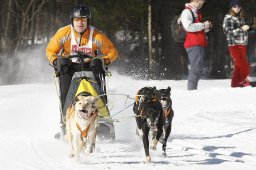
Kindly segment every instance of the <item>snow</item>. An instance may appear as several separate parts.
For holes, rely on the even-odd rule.
[[[230,88],[230,80],[201,80],[199,83],[199,90],[195,91],[186,91],[186,80],[176,81],[171,80],[161,81],[154,80],[150,81],[135,80],[129,77],[122,76],[114,72],[112,77],[108,81],[108,89],[111,112],[113,114],[118,113],[113,117],[120,121],[115,123],[116,137],[116,142],[105,142],[97,141],[96,146],[96,152],[84,158],[84,162],[80,164],[68,157],[68,146],[66,141],[58,141],[53,138],[54,134],[59,130],[59,120],[58,99],[54,82],[46,84],[42,83],[5,86],[0,86],[0,165],[0,169],[7,170],[75,170],[89,169],[98,170],[104,169],[119,170],[134,169],[147,170],[174,169],[185,170],[214,170],[216,169],[251,170],[255,169],[256,163],[256,149],[255,145],[256,137],[256,88],[247,87],[245,88]],[[137,91],[144,86],[155,86],[159,89],[171,86],[172,92],[173,107],[175,114],[173,121],[173,128],[167,144],[167,157],[161,157],[161,145],[159,145],[156,151],[150,150],[152,160],[152,164],[143,164],[145,157],[141,139],[135,135],[135,121],[133,117],[132,107],[124,108],[130,105],[133,101]],[[127,94],[131,99],[126,96],[116,94]]]

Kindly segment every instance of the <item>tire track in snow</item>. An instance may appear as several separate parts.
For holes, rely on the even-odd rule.
[[[45,159],[45,155],[41,152],[39,148],[37,147],[36,142],[33,138],[30,143],[30,145],[34,154],[37,156],[38,160],[42,162],[42,164],[40,164],[46,168],[44,169],[50,169],[48,170],[53,169],[55,168],[53,168],[49,165],[47,160]]]

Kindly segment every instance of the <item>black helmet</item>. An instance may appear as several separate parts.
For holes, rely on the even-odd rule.
[[[80,4],[79,5],[75,5],[71,11],[70,14],[70,20],[72,25],[73,23],[73,18],[80,17],[82,17],[90,19],[91,17],[91,13],[88,7],[84,5]]]

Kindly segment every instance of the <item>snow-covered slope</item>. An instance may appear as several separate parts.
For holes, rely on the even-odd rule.
[[[66,141],[57,141],[52,137],[59,129],[58,99],[54,83],[50,84],[36,84],[5,86],[0,86],[0,169],[7,170],[50,170],[111,169],[122,170],[127,169],[143,169],[148,170],[177,169],[202,170],[209,169],[213,170],[218,169],[254,170],[256,166],[256,94],[256,89],[250,87],[233,89],[229,87],[230,80],[201,80],[199,83],[199,90],[191,92],[186,91],[186,81],[140,81],[115,74],[108,82],[108,88],[111,111],[112,115],[124,110],[115,116],[120,122],[115,123],[116,135],[116,141],[112,143],[96,141],[96,152],[85,159],[84,164],[78,164],[72,159],[68,158],[68,147]],[[134,97],[138,89],[145,86],[155,86],[158,88],[163,88],[172,87],[172,96],[175,115],[173,122],[173,129],[167,145],[167,158],[161,157],[161,146],[159,145],[157,151],[150,151],[152,156],[152,164],[146,164],[142,163],[145,158],[142,142],[135,134],[135,121],[133,117],[132,107],[122,110],[127,106],[131,104],[134,100],[121,95],[115,94],[126,94]]]

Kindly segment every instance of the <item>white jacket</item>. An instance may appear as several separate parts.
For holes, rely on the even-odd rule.
[[[191,11],[193,12],[194,16],[194,21],[197,20],[198,16],[197,13],[197,9],[188,3],[184,5],[186,6],[184,7],[187,7],[191,9],[193,10],[191,10],[187,9],[187,8],[182,11],[181,16],[181,21],[184,28],[187,32],[198,32],[204,29],[204,24],[202,22],[194,23],[193,22],[193,17]],[[207,28],[207,30],[205,29],[206,32],[210,31]]]

